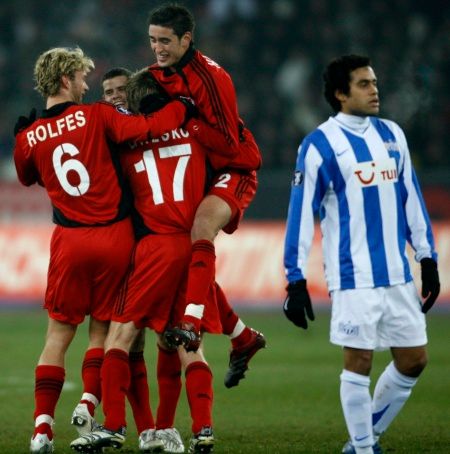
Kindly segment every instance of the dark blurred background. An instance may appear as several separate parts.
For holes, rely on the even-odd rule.
[[[231,74],[237,91],[240,113],[260,144],[264,160],[258,195],[248,212],[247,218],[285,218],[291,177],[299,144],[303,137],[332,113],[322,96],[322,71],[330,59],[345,53],[358,53],[370,56],[379,81],[381,101],[381,116],[394,120],[404,129],[431,215],[435,219],[450,219],[450,2],[433,0],[205,0],[180,2],[191,9],[196,19],[195,43],[201,51],[216,61]],[[0,7],[0,91],[3,107],[0,111],[0,182],[15,181],[15,171],[12,163],[13,127],[18,115],[27,114],[33,105],[42,109],[43,101],[35,91],[32,76],[34,63],[39,54],[50,47],[79,45],[95,62],[97,68],[88,77],[90,90],[84,101],[91,102],[101,98],[100,79],[104,72],[117,65],[136,70],[153,62],[147,35],[147,19],[149,10],[164,2],[136,0],[83,0],[70,2],[50,0],[2,0]]]

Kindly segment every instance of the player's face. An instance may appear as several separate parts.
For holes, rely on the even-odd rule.
[[[348,95],[338,92],[336,95],[341,102],[341,111],[348,114],[361,116],[378,115],[380,106],[378,94],[377,79],[372,68],[368,66],[355,69],[355,70],[350,73],[351,80],[349,85],[350,89]]]
[[[169,67],[175,65],[183,56],[189,47],[192,37],[191,33],[187,32],[180,38],[174,33],[173,29],[157,25],[151,25],[149,27],[149,32],[150,46],[156,57],[157,64],[162,67]]]
[[[124,75],[120,75],[106,80],[102,82],[103,90],[103,98],[104,100],[113,104],[118,107],[122,107],[128,110],[128,106],[126,90],[126,86],[128,79],[128,77]]]
[[[74,79],[68,79],[69,87],[70,94],[73,101],[77,103],[81,103],[84,95],[89,89],[85,79],[86,79],[87,73],[86,71],[80,71],[75,72]]]

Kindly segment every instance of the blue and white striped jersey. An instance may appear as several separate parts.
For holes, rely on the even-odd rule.
[[[379,287],[404,283],[412,280],[406,252],[406,242],[410,243],[416,252],[415,257],[418,262],[425,257],[437,259],[430,222],[412,164],[405,136],[400,127],[392,121],[371,117],[357,117],[341,113],[331,117],[305,138],[300,146],[292,185],[286,231],[284,260],[287,278],[290,283],[306,277],[306,264],[314,233],[314,214],[318,213],[320,217],[325,274],[329,290]]]

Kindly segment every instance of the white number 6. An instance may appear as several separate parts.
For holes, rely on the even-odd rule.
[[[56,175],[63,189],[71,196],[80,196],[84,194],[88,191],[90,184],[90,179],[86,168],[81,162],[75,159],[69,159],[62,163],[63,154],[68,154],[72,157],[80,153],[79,151],[73,144],[65,143],[58,146],[53,153],[53,164]],[[80,179],[80,182],[78,186],[71,185],[67,177],[68,171],[73,171],[77,173]]]

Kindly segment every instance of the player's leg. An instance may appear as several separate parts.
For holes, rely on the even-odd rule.
[[[79,437],[71,443],[71,448],[82,452],[90,452],[106,447],[120,448],[125,441],[126,427],[126,414],[125,401],[130,382],[129,351],[139,331],[135,326],[133,322],[123,323],[112,321],[109,330],[105,343],[105,355],[101,370],[102,406],[105,417],[103,425],[89,434]]]
[[[108,332],[109,322],[101,321],[90,316],[89,329],[89,344],[84,356],[82,367],[82,372],[83,392],[80,400],[72,414],[71,424],[74,425],[80,435],[86,434],[92,431],[97,425],[94,417],[96,408],[99,404],[101,400],[101,389],[100,372],[104,356],[104,343]]]
[[[343,347],[344,357],[344,366],[340,378],[340,400],[350,440],[344,447],[342,452],[348,454],[360,453],[371,454],[379,449],[373,437],[370,385],[370,373],[372,365],[373,351],[377,345],[377,325],[383,314],[383,299],[379,289],[354,289],[350,290],[336,290],[331,293],[332,303],[332,311],[330,331],[330,341],[334,344]]]
[[[184,321],[193,323],[195,331],[199,331],[201,320],[204,310],[206,297],[210,287],[214,283],[215,269],[215,252],[214,241],[218,233],[230,221],[232,214],[232,209],[228,203],[215,195],[207,195],[202,201],[197,209],[191,233],[192,249],[192,255],[189,267],[188,282],[186,296],[186,307]]]
[[[385,314],[380,324],[380,329],[386,345],[391,346],[391,353],[394,360],[386,368],[379,378],[375,387],[372,406],[375,437],[378,437],[385,432],[393,420],[401,410],[427,363],[427,356],[426,345],[427,341],[425,317],[420,308],[419,298],[414,282],[404,284],[390,287],[386,289],[386,307]]]
[[[407,400],[410,396],[420,374],[426,365],[427,360],[426,347],[412,347],[410,348],[391,348],[393,360],[386,368],[377,381],[374,392],[372,407],[373,417],[374,433],[377,438],[386,431],[393,420],[401,410]]]
[[[371,398],[369,389],[370,383],[370,373],[372,362],[373,352],[370,350],[359,349],[344,347],[344,369],[340,376],[340,398],[344,416],[351,441],[356,453],[363,453],[372,454],[372,447],[375,443],[372,428]]]
[[[225,376],[224,385],[228,388],[238,385],[240,380],[245,378],[245,373],[248,369],[248,364],[252,357],[262,348],[266,347],[266,341],[263,334],[253,329],[246,326],[230,305],[222,289],[216,282],[215,284],[217,305],[222,326],[223,333],[229,336],[231,340],[232,346],[230,353],[229,368]]]
[[[147,370],[144,357],[145,339],[145,329],[141,329],[138,334],[131,347],[129,355],[130,379],[130,385],[127,393],[127,397],[132,409],[137,431],[139,435],[139,449],[144,452],[155,452],[162,449],[163,445],[156,437],[155,423],[150,405],[150,394],[147,374]]]
[[[177,349],[171,349],[164,341],[163,336],[158,335],[158,341],[157,346],[158,350],[157,373],[159,400],[156,419],[156,436],[163,444],[165,452],[178,453],[183,453],[185,449],[180,435],[178,431],[174,426],[176,410],[182,386],[181,377],[181,363]]]
[[[189,449],[189,453],[208,453],[213,450],[214,442],[212,416],[213,394],[213,388],[212,384],[213,378],[211,370],[205,359],[201,346],[196,352],[186,352],[185,347],[179,346],[178,349],[180,359],[185,375],[185,385],[191,414],[192,424],[192,436]]]
[[[58,401],[64,382],[65,376],[64,360],[66,352],[76,332],[77,326],[65,323],[49,318],[46,338],[44,347],[35,370],[35,409],[34,413],[35,425],[35,429],[30,444],[30,453],[52,452],[53,446],[53,436],[52,427],[56,405]]]

